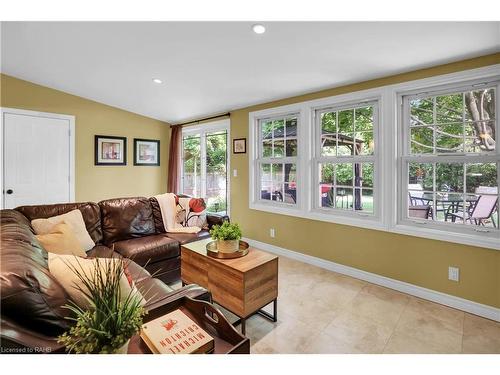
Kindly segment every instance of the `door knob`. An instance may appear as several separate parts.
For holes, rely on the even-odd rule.
[[[12,194],[13,192],[13,190],[11,189],[9,189],[5,192],[8,194]]]

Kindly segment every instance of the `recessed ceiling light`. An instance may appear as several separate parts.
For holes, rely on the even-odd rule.
[[[264,25],[260,24],[255,24],[252,26],[252,30],[257,34],[261,34],[265,33],[266,29]]]
[[[154,83],[159,84],[163,83],[163,82],[162,80],[157,78],[153,78],[152,80]]]

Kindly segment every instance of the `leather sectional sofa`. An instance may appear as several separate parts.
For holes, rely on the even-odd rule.
[[[89,253],[98,256],[116,253],[135,262],[144,268],[155,277],[166,283],[170,283],[180,279],[180,245],[189,242],[208,237],[208,230],[203,230],[197,234],[171,233],[165,233],[160,209],[156,198],[136,197],[132,198],[120,198],[104,200],[98,203],[92,202],[18,207],[16,210],[25,216],[29,221],[40,218],[46,218],[62,214],[78,208],[82,213],[87,230],[96,245]],[[213,224],[218,224],[229,218],[216,215],[207,215],[209,229]]]
[[[188,285],[175,291],[164,283],[178,280],[180,275],[180,244],[208,236],[206,231],[193,235],[171,235],[164,232],[158,205],[155,198],[139,198],[110,199],[97,203],[78,203],[36,206],[25,206],[12,210],[0,210],[1,241],[0,248],[0,281],[1,311],[0,346],[3,352],[6,348],[28,349],[41,348],[54,352],[60,352],[65,349],[56,341],[56,337],[68,328],[69,321],[64,318],[69,313],[62,306],[68,302],[68,296],[65,290],[49,273],[47,261],[48,255],[36,238],[30,223],[32,219],[56,216],[78,208],[82,212],[87,230],[96,244],[87,254],[91,257],[125,257],[133,260],[128,267],[139,290],[145,292],[146,309],[150,310],[185,296],[210,301],[210,294],[205,289],[195,285]],[[225,218],[209,216],[209,225],[221,222]],[[155,273],[153,278],[150,271]]]

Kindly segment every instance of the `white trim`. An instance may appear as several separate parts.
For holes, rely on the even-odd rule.
[[[2,199],[0,199],[0,208],[4,208],[4,201],[5,197],[3,193],[4,189],[3,183],[4,183],[4,138],[4,114],[8,113],[13,114],[23,115],[48,118],[60,119],[69,121],[70,134],[69,135],[69,153],[70,151],[69,160],[70,173],[69,180],[69,202],[75,202],[75,177],[76,173],[75,160],[75,141],[76,137],[75,130],[75,116],[71,115],[53,113],[36,111],[13,108],[5,107],[0,107],[1,120],[0,137],[0,186],[2,189]]]
[[[365,271],[323,259],[251,239],[243,238],[252,246],[273,253],[277,255],[286,257],[332,271],[405,293],[420,298],[434,302],[476,315],[500,322],[500,308],[494,307],[433,290],[390,278]]]
[[[466,83],[474,80],[499,79],[500,64],[491,66],[379,87],[257,111],[249,112],[249,208],[264,211],[309,219],[355,226],[451,242],[500,250],[500,230],[491,236],[457,233],[448,228],[438,229],[415,227],[398,222],[398,184],[399,172],[397,166],[398,161],[399,123],[399,106],[402,95],[424,89],[429,90],[461,82]],[[313,170],[314,148],[312,144],[314,123],[313,113],[315,109],[327,107],[342,103],[370,100],[379,99],[378,151],[378,169],[377,167],[379,210],[378,215],[346,215],[341,212],[323,212],[313,209]],[[255,170],[256,140],[256,121],[260,118],[293,112],[300,112],[301,139],[299,145],[298,164],[301,168],[297,177],[298,199],[301,203],[294,207],[269,203],[263,204],[256,200],[256,175]]]

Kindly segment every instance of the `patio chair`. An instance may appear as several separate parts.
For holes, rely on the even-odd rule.
[[[424,206],[428,204],[427,203],[423,198],[424,194],[423,187],[419,184],[408,184],[408,190],[409,206],[415,206],[420,205]]]
[[[423,206],[424,205],[415,205],[413,206],[409,206],[408,213],[409,217],[415,218],[419,218],[428,219],[430,215],[431,211],[431,206],[427,205]]]
[[[480,186],[475,189],[475,194],[483,194],[498,195],[498,187],[482,186]]]
[[[455,222],[457,218],[461,220],[465,218],[465,222],[469,221],[471,224],[473,223],[477,225],[485,225],[485,223],[488,219],[492,219],[492,223],[495,228],[497,225],[493,219],[493,215],[497,208],[498,196],[492,195],[480,195],[477,200],[474,206],[470,210],[460,211],[453,213],[448,214],[452,217],[452,222]]]

